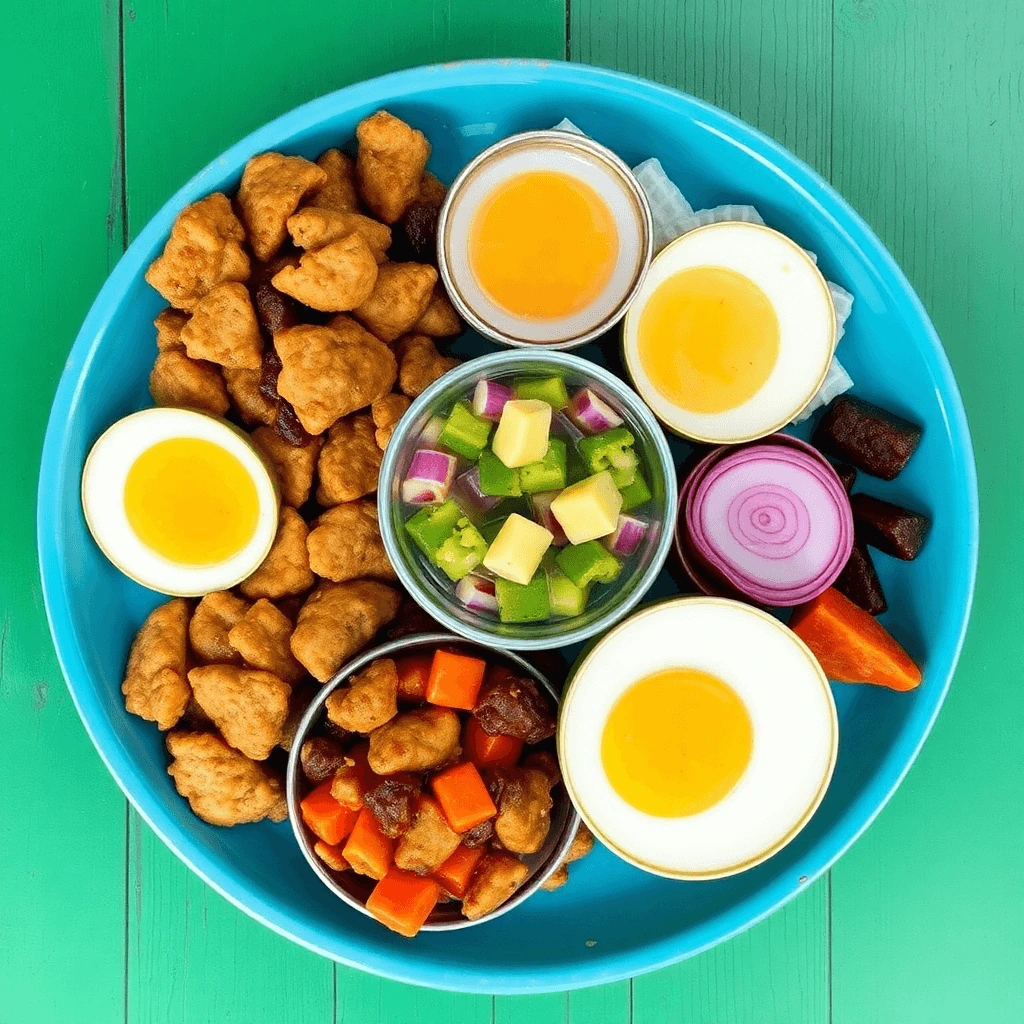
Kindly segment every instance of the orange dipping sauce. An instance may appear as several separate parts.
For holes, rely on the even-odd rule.
[[[619,250],[618,232],[611,210],[595,189],[577,177],[559,171],[525,171],[501,183],[487,196],[473,218],[469,239],[469,260],[472,273],[489,299],[511,315],[534,320],[558,319],[579,313],[596,300],[611,280]]]

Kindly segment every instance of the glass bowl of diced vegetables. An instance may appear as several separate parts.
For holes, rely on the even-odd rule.
[[[489,354],[450,370],[420,395],[401,420],[388,445],[381,468],[378,501],[381,530],[387,553],[406,589],[429,614],[460,636],[513,649],[557,648],[595,636],[625,616],[643,597],[665,563],[674,529],[676,476],[666,437],[651,411],[627,384],[596,364],[563,352],[533,349]]]

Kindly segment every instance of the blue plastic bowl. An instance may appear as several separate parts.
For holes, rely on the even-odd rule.
[[[119,262],[87,317],[58,387],[42,457],[38,517],[40,560],[45,599],[57,652],[81,717],[106,763],[141,815],[191,868],[246,912],[313,950],[392,978],[443,988],[500,993],[556,990],[618,979],[665,965],[701,951],[766,916],[832,864],[876,815],[910,767],[942,703],[964,635],[974,581],[978,537],[975,469],[963,407],[941,345],[918,299],[887,251],[856,214],[817,175],[780,146],[718,109],[648,82],[575,64],[489,61],[409,70],[354,86],[312,102],[278,119],[228,150],[193,179],[160,210]],[[656,155],[695,205],[753,202],[769,223],[818,253],[824,274],[854,292],[857,304],[839,352],[863,396],[924,425],[924,439],[905,472],[892,485],[864,479],[859,486],[927,512],[934,525],[920,557],[912,564],[876,557],[891,609],[883,621],[924,666],[924,682],[914,693],[899,694],[867,686],[835,686],[841,736],[838,766],[825,802],[795,842],[758,869],[706,884],[673,882],[637,871],[601,848],[574,868],[571,883],[479,928],[404,940],[328,897],[297,849],[287,823],[216,829],[195,819],[166,776],[162,738],[153,726],[124,712],[119,688],[128,645],[139,623],[160,598],[130,582],[105,560],[88,535],[79,504],[79,475],[89,446],[110,422],[149,403],[146,381],[154,355],[152,320],[163,304],[142,273],[163,245],[178,210],[213,190],[236,187],[246,159],[263,150],[278,149],[310,156],[352,137],[356,122],[382,105],[424,130],[433,144],[432,169],[445,181],[490,142],[512,132],[551,126],[566,116],[632,164]],[[674,584],[663,573],[650,596],[672,593]],[[601,354],[591,345],[579,355]]]

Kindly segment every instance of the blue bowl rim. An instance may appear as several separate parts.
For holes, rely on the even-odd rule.
[[[595,363],[563,350],[553,350],[546,345],[501,350],[474,358],[434,382],[415,399],[388,444],[379,473],[378,492],[381,532],[385,548],[403,586],[423,609],[453,632],[469,640],[493,646],[497,644],[512,650],[535,650],[556,649],[586,640],[622,621],[646,595],[664,566],[672,546],[678,502],[672,498],[677,489],[674,461],[661,425],[651,411],[629,384]],[[589,625],[566,628],[550,638],[525,636],[512,638],[491,633],[487,628],[467,625],[446,610],[428,603],[418,578],[403,559],[394,535],[391,513],[390,482],[408,429],[452,383],[451,374],[458,373],[464,376],[485,376],[492,367],[504,372],[516,364],[544,361],[554,367],[569,368],[592,379],[617,397],[647,429],[658,452],[661,471],[664,477],[666,515],[651,560],[637,584],[624,599],[610,607]]]
[[[675,89],[620,72],[558,61],[515,59],[491,59],[415,67],[356,83],[292,109],[234,144],[194,176],[160,208],[118,262],[93,303],[69,355],[56,392],[44,440],[38,491],[37,536],[44,604],[58,659],[80,717],[102,760],[136,810],[176,856],[234,905],[280,934],[317,953],[381,976],[434,988],[475,993],[515,994],[560,991],[619,980],[667,966],[702,952],[765,919],[832,866],[875,819],[909,771],[931,729],[947,693],[967,629],[977,570],[979,531],[977,475],[965,410],[945,352],[919,297],[885,246],[847,202],[807,164],[758,130],[721,109]],[[498,971],[409,962],[387,952],[360,957],[359,943],[346,938],[339,953],[327,950],[316,929],[301,929],[272,901],[256,899],[190,834],[175,826],[153,793],[136,786],[134,767],[121,749],[113,722],[105,720],[87,686],[77,689],[74,679],[89,679],[85,661],[77,647],[57,548],[59,480],[68,467],[66,427],[70,410],[80,397],[83,374],[94,356],[97,337],[109,324],[119,296],[141,271],[140,255],[167,233],[177,211],[214,189],[215,178],[226,164],[239,167],[251,156],[334,114],[341,100],[347,108],[440,85],[528,85],[540,79],[630,96],[690,116],[705,129],[739,146],[752,158],[782,174],[812,209],[832,216],[847,245],[888,276],[932,343],[921,353],[939,384],[957,471],[965,485],[967,560],[955,579],[964,611],[959,630],[932,653],[947,665],[943,683],[915,707],[872,780],[851,803],[833,829],[801,862],[798,882],[778,876],[748,896],[687,931],[629,950],[596,955],[584,965],[519,968],[513,963]]]

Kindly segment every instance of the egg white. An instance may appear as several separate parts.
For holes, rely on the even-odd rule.
[[[827,679],[811,653],[789,629],[764,612],[738,602],[714,598],[682,598],[655,605],[625,621],[593,647],[576,671],[562,703],[558,736],[559,759],[568,790],[590,829],[619,855],[643,869],[670,877],[696,880],[720,877],[748,869],[779,850],[799,832],[822,800],[835,766],[838,738],[836,710]],[[694,816],[659,818],[634,808],[619,795],[608,780],[601,757],[601,739],[610,712],[626,690],[647,675],[671,667],[689,667],[713,674],[732,687],[745,704],[754,730],[751,760],[733,790],[718,803]]]
[[[500,144],[470,165],[453,185],[439,230],[439,261],[447,290],[471,325],[487,334],[520,343],[559,344],[577,339],[620,315],[650,256],[649,216],[643,194],[628,168],[609,152],[602,158],[591,151],[597,144],[562,132],[565,137],[525,139],[512,145]],[[606,287],[588,306],[571,316],[540,320],[517,316],[497,305],[484,292],[472,271],[469,256],[469,240],[473,220],[484,200],[509,178],[532,171],[555,171],[570,175],[589,185],[608,205],[618,232],[618,251],[615,265]]]
[[[279,504],[277,485],[272,471],[243,434],[222,421],[193,410],[169,408],[149,408],[116,421],[93,445],[82,474],[82,500],[85,517],[93,537],[108,559],[128,577],[157,592],[175,596],[196,596],[232,587],[250,575],[265,559],[276,535]],[[222,562],[197,567],[168,560],[143,543],[130,525],[124,505],[124,492],[128,473],[139,456],[159,442],[174,438],[194,438],[210,441],[239,459],[257,489],[258,515],[253,537],[242,550]]]
[[[654,261],[627,314],[622,331],[626,366],[637,390],[660,419],[683,436],[707,443],[738,443],[769,435],[792,421],[813,397],[825,379],[836,342],[836,318],[832,297],[824,277],[806,252],[791,239],[765,226],[743,222],[720,222],[692,230],[666,247]],[[639,322],[652,295],[667,279],[684,270],[704,266],[725,267],[745,276],[759,287],[774,309],[779,325],[779,358],[762,387],[747,401],[731,409],[711,414],[681,409],[656,390],[638,355]]]

